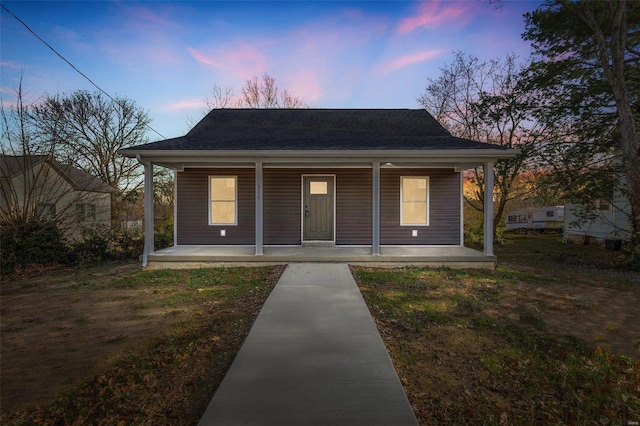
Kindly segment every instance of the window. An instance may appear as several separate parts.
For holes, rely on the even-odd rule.
[[[55,217],[55,204],[51,203],[43,203],[38,205],[37,210],[37,214],[38,218],[45,220],[53,220]]]
[[[219,177],[210,177],[210,225],[237,225],[237,177],[233,176],[221,176]]]
[[[611,203],[608,200],[604,199],[596,199],[594,202],[594,206],[597,210],[602,211],[611,211],[612,209]]]
[[[310,184],[310,189],[309,193],[312,195],[326,195],[328,192],[328,183],[325,181],[311,181]]]
[[[425,226],[429,224],[429,217],[428,207],[429,177],[401,177],[401,225],[420,225]]]
[[[95,204],[76,204],[76,215],[78,221],[96,221],[96,208]]]
[[[546,213],[546,217],[553,218],[554,216],[554,212],[552,211],[547,211]]]

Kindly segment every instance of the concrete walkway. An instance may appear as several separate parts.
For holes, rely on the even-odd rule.
[[[368,425],[417,425],[416,419],[369,311],[346,264],[297,263],[289,265],[266,302],[241,349],[201,420],[199,425]]]

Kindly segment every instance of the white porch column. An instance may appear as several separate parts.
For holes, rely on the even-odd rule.
[[[263,255],[263,165],[261,161],[256,161],[255,164],[255,255]]]
[[[372,167],[372,256],[380,256],[380,162],[373,162]]]
[[[487,256],[493,256],[493,191],[494,183],[493,162],[486,162],[484,166],[485,189],[484,196],[484,254]]]
[[[149,162],[144,163],[144,246],[142,267],[147,266],[148,255],[154,253],[154,210],[153,193],[154,189],[153,174],[153,163]]]
[[[174,170],[173,175],[174,181],[173,198],[174,202],[173,223],[173,245],[177,247],[177,190],[177,184],[178,174],[177,170]]]

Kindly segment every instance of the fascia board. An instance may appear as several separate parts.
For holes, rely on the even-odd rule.
[[[281,150],[246,151],[178,150],[174,151],[138,150],[131,150],[119,153],[126,156],[156,163],[191,163],[207,161],[209,159],[222,162],[232,162],[253,161],[257,159],[275,162],[303,162],[307,161],[320,162],[331,162],[336,160],[361,162],[374,161],[383,161],[387,162],[407,160],[433,162],[450,161],[463,162],[492,161],[512,158],[520,153],[518,149],[504,150],[482,149],[475,149],[471,150],[331,150],[307,150],[303,151]]]

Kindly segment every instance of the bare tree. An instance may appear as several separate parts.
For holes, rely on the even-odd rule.
[[[240,96],[236,95],[234,89],[227,87],[222,87],[216,84],[213,87],[209,96],[204,99],[206,105],[203,115],[214,109],[235,108],[304,108],[308,107],[302,98],[293,95],[285,89],[281,91],[278,86],[275,78],[266,73],[260,78],[255,76],[246,80],[244,85],[240,90]]]
[[[301,108],[305,107],[304,101],[300,98],[292,95],[285,90],[280,92],[275,79],[266,72],[260,81],[255,75],[252,79],[247,79],[242,89],[244,105],[250,108]]]
[[[5,228],[30,228],[32,222],[53,224],[69,237],[77,237],[83,227],[90,227],[110,222],[109,210],[111,189],[98,179],[67,164],[63,164],[55,158],[58,147],[56,141],[47,134],[42,133],[34,120],[33,106],[26,103],[21,82],[15,93],[16,103],[8,109],[2,104],[1,115],[2,134],[0,141],[0,220]]]
[[[51,139],[56,145],[55,153],[62,162],[70,164],[101,179],[117,191],[112,200],[112,219],[116,220],[119,215],[119,201],[123,193],[137,189],[141,184],[141,171],[137,162],[133,159],[126,158],[117,154],[118,149],[147,142],[146,132],[150,119],[146,112],[135,106],[134,102],[125,98],[108,99],[98,92],[77,91],[69,95],[47,96],[43,102],[33,108],[32,115],[40,133]]]
[[[238,105],[238,101],[235,97],[233,88],[227,87],[222,88],[222,87],[216,84],[213,85],[211,92],[210,97],[205,98],[206,110],[204,111],[205,115],[208,111],[215,109],[222,109],[227,108],[234,107]]]
[[[494,211],[493,228],[494,233],[505,212],[507,203],[528,193],[531,189],[516,183],[521,173],[531,169],[532,163],[531,159],[537,154],[539,140],[544,133],[531,115],[529,105],[533,102],[532,95],[523,88],[520,82],[524,66],[517,63],[517,58],[513,55],[508,55],[502,60],[497,59],[482,62],[476,57],[457,52],[452,63],[444,67],[440,78],[430,79],[425,93],[417,100],[441,123],[454,135],[504,147],[520,149],[521,153],[512,159],[496,162],[494,170],[495,191],[494,195],[496,206]],[[479,211],[484,211],[484,174],[482,169],[476,168],[466,175],[474,187],[471,195],[465,195],[465,201],[473,208]]]

